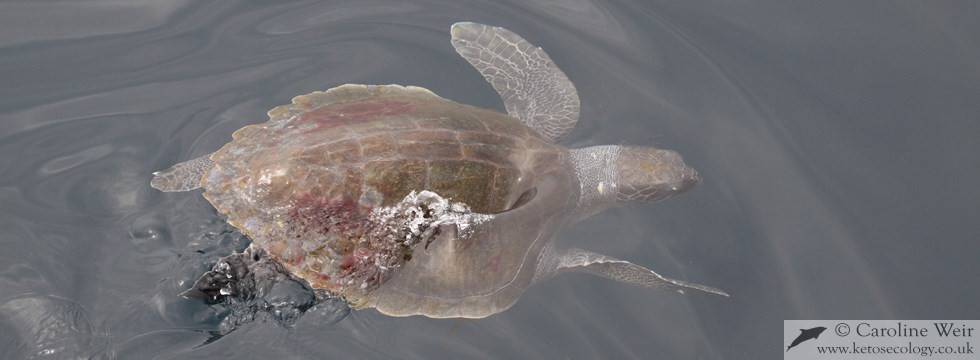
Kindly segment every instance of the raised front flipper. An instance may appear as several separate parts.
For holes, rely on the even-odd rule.
[[[152,187],[165,192],[176,192],[187,191],[199,188],[203,174],[211,168],[215,163],[210,159],[211,153],[198,158],[177,164],[167,169],[159,171],[153,173],[154,177],[151,181]]]
[[[457,52],[479,71],[498,92],[503,100],[508,113],[553,142],[557,142],[573,130],[579,116],[579,99],[574,85],[542,49],[534,46],[516,34],[503,28],[468,22],[459,22],[451,27],[452,43]]]
[[[580,271],[622,282],[639,286],[661,290],[676,291],[681,293],[685,290],[693,289],[725,296],[730,296],[723,291],[713,287],[690,283],[665,277],[641,266],[623,260],[581,249],[574,248],[570,249],[559,250],[557,267],[559,272],[564,271]]]

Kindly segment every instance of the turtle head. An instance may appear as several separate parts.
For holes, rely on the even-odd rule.
[[[701,179],[698,173],[692,168],[686,165],[680,155],[674,151],[642,146],[625,146],[608,145],[569,150],[580,186],[580,194],[577,209],[583,218],[613,206],[660,201],[684,192],[699,184]]]
[[[616,201],[630,203],[641,202],[653,202],[665,199],[684,192],[701,183],[700,175],[692,168],[686,165],[680,155],[675,151],[646,147],[630,146],[621,148],[615,167],[619,175],[616,187]]]

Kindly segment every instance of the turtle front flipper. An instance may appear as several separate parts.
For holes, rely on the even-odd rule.
[[[629,284],[661,290],[676,291],[681,293],[685,290],[697,290],[724,296],[730,296],[723,291],[713,287],[691,283],[665,277],[653,271],[633,263],[582,249],[573,248],[558,251],[557,272],[572,271],[579,271]]]
[[[468,22],[459,22],[451,27],[452,43],[457,52],[479,71],[500,95],[509,114],[555,143],[572,131],[579,117],[579,100],[575,87],[563,72],[556,66],[545,52],[509,30],[503,28]]]
[[[154,177],[151,181],[152,187],[165,192],[177,192],[193,190],[201,187],[201,181],[204,173],[213,167],[214,163],[211,159],[211,153],[198,158],[177,164],[167,169],[159,171],[153,173]]]

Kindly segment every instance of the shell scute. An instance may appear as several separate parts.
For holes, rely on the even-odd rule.
[[[462,155],[468,159],[476,161],[480,161],[498,164],[503,164],[508,163],[513,155],[512,148],[502,146],[485,144],[462,144]]]
[[[482,144],[513,148],[519,146],[514,137],[487,132],[459,132],[458,137],[459,141],[465,144],[471,143],[476,144]]]
[[[487,180],[493,178],[498,170],[496,166],[490,164],[456,159],[458,160],[434,160],[429,162],[429,175],[427,184],[429,189],[449,199],[468,204],[473,211],[481,213],[489,213],[498,212],[489,204],[489,199],[495,195]],[[505,192],[500,192],[496,194],[505,194]]]
[[[508,134],[514,136],[523,138],[533,134],[536,136],[538,135],[535,133],[525,125],[520,122],[498,121],[484,121],[484,123],[488,129],[486,133],[497,134]]]
[[[396,152],[395,141],[390,133],[381,133],[380,134],[370,135],[361,138],[360,142],[362,146],[361,153],[363,160],[388,159],[394,157]]]
[[[509,197],[497,196],[490,198],[490,208],[499,211],[509,210],[515,203],[527,190],[528,184],[534,184],[530,180],[534,174],[522,174],[519,170],[508,168],[499,168],[494,175],[490,192],[494,194],[509,193]]]
[[[459,132],[448,131],[439,129],[418,129],[416,130],[411,130],[401,131],[394,133],[395,137],[400,141],[405,142],[458,142]]]
[[[480,121],[474,121],[474,119],[467,119],[468,115],[458,114],[454,114],[457,116],[446,116],[443,114],[433,114],[417,120],[419,128],[440,129],[459,132],[466,131],[487,131],[486,126]],[[453,109],[451,110],[459,111],[459,109]]]
[[[359,162],[362,156],[361,151],[362,147],[360,141],[353,139],[348,139],[332,143],[328,146],[323,146],[324,150],[327,150],[329,161],[335,164],[351,164]]]
[[[364,183],[379,192],[383,197],[382,206],[392,206],[413,190],[424,188],[428,172],[426,160],[405,159],[403,160],[376,160],[366,162],[363,167]]]
[[[400,115],[407,115],[415,106],[410,102],[383,98],[356,101],[335,106],[324,106],[301,113],[296,120],[298,126],[309,126],[304,133],[328,132],[340,126],[371,122],[388,125],[392,123],[375,121]],[[389,128],[379,130],[391,130]]]
[[[459,143],[454,141],[450,142],[443,141],[437,142],[432,141],[428,142],[410,141],[399,141],[398,146],[398,151],[401,156],[412,158],[447,159],[457,159],[461,157],[462,153],[461,148]]]

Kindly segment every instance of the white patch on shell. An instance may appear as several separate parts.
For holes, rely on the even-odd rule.
[[[286,175],[287,172],[285,168],[279,167],[279,168],[263,170],[260,174],[261,174],[258,180],[258,184],[262,185],[266,185],[271,184],[274,180],[274,178],[280,177]]]
[[[336,240],[321,234],[322,239],[304,242],[321,248],[329,253],[325,258],[330,260],[319,272],[334,283],[326,290],[334,295],[339,294],[346,297],[357,292],[365,293],[371,291],[389,278],[393,272],[405,262],[410,260],[413,249],[420,246],[424,247],[437,238],[443,225],[456,226],[455,237],[465,239],[473,235],[478,225],[492,219],[492,215],[473,213],[467,204],[459,202],[453,202],[430,191],[412,192],[395,205],[374,207],[365,219],[367,232],[359,238],[345,239],[355,242],[355,247],[350,253],[338,254],[329,243]],[[361,205],[380,203],[382,199],[379,194],[372,193],[359,199]],[[340,269],[344,262],[346,268]]]
[[[433,240],[434,233],[441,225],[456,225],[458,229],[457,236],[464,239],[472,235],[472,227],[492,219],[493,215],[473,213],[467,204],[459,202],[453,202],[433,192],[425,190],[420,192],[413,191],[395,206],[375,208],[372,212],[372,220],[384,224],[389,224],[393,221],[401,222],[401,224],[390,224],[395,228],[405,229],[405,245],[410,247]]]

